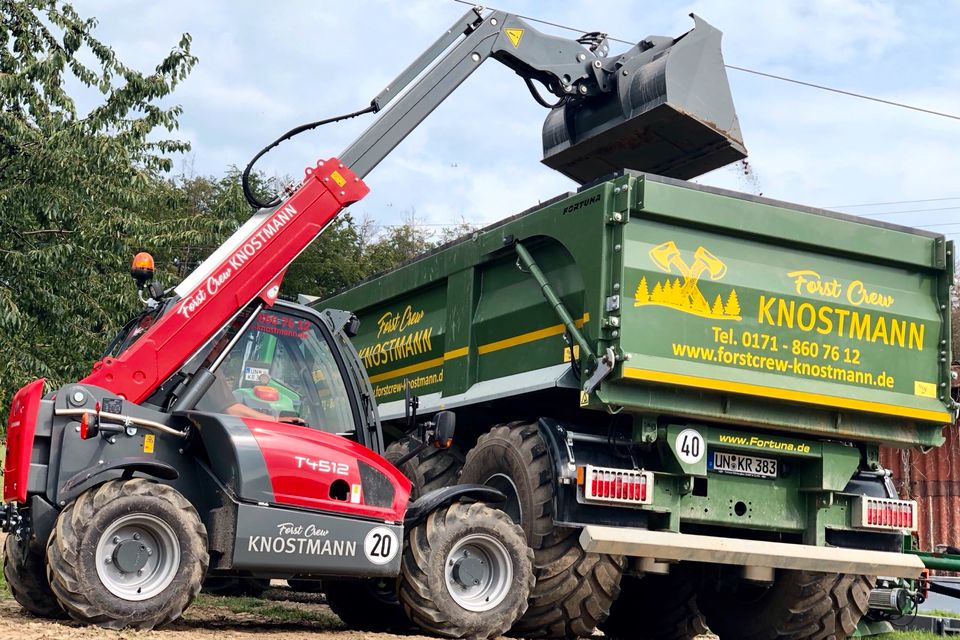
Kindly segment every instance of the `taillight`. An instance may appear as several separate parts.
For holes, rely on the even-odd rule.
[[[915,531],[917,527],[917,502],[910,500],[898,500],[863,496],[857,498],[854,504],[852,525],[861,528],[875,528],[905,530]]]
[[[586,465],[578,475],[578,479],[582,479],[582,483],[585,500],[603,502],[629,503],[634,504],[652,504],[654,476],[652,472],[644,471],[597,467]]]

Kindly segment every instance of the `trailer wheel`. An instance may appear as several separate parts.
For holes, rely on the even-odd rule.
[[[61,512],[47,548],[48,576],[52,590],[72,617],[81,621],[115,629],[125,628],[150,629],[178,619],[200,590],[209,562],[206,531],[193,506],[173,488],[143,479],[111,481],[84,493]]]
[[[527,637],[566,638],[591,635],[599,623],[606,619],[617,596],[624,565],[623,556],[585,552],[579,542],[579,529],[556,527],[553,522],[554,474],[548,452],[537,425],[518,422],[495,427],[479,438],[475,447],[468,452],[460,481],[491,486],[503,492],[508,498],[502,509],[522,526],[528,544],[535,552],[534,568],[536,584],[530,595],[529,609],[513,628],[514,633]]]
[[[599,625],[605,636],[614,640],[689,640],[708,632],[703,615],[698,607],[694,581],[676,566],[666,575],[623,576],[621,583],[621,593],[611,608],[609,619]],[[638,620],[643,620],[642,625],[638,625]]]
[[[19,542],[13,534],[8,534],[4,546],[3,574],[14,598],[23,608],[32,614],[42,618],[57,619],[67,618],[68,614],[60,605],[50,587],[47,579],[44,555],[31,549],[26,539]]]
[[[222,596],[241,596],[260,597],[270,586],[270,580],[249,577],[229,576],[209,576],[203,581],[202,590],[206,593]]]
[[[428,447],[414,458],[399,466],[400,470],[412,482],[411,493],[411,501],[435,489],[457,484],[458,475],[463,464],[462,459],[452,449],[439,449],[432,447]],[[411,437],[405,437],[389,445],[384,452],[384,458],[393,463],[401,458],[418,445]]]
[[[699,602],[711,630],[721,637],[735,637],[745,640],[770,640],[787,637],[793,640],[843,640],[853,634],[859,621],[868,609],[868,597],[873,584],[872,577],[849,574],[830,574],[805,571],[778,570],[773,584],[767,587],[742,582],[732,591],[708,589],[701,592]]]
[[[454,503],[431,513],[425,520],[410,530],[404,544],[399,582],[399,597],[406,613],[415,624],[428,633],[447,637],[481,639],[497,637],[506,633],[525,610],[534,579],[532,566],[533,552],[527,547],[522,530],[504,513],[480,503]]]
[[[328,605],[347,627],[358,631],[405,633],[413,632],[417,628],[407,616],[400,603],[395,579],[379,578],[359,581],[337,580],[323,580],[323,589]]]

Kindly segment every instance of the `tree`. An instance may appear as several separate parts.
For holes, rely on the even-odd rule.
[[[417,221],[414,208],[405,213],[403,224],[386,228],[386,232],[380,235],[375,235],[376,229],[371,225],[366,225],[367,233],[366,245],[364,251],[367,273],[371,275],[389,270],[435,247],[432,233],[428,231]]]
[[[363,228],[356,225],[350,213],[344,213],[331,222],[316,241],[289,267],[280,292],[286,298],[295,300],[300,293],[323,298],[358,282],[368,275],[369,271],[364,254]]]
[[[645,276],[642,276],[635,293],[635,305],[637,306],[646,303],[650,300],[650,296],[647,282]]]
[[[95,19],[83,19],[68,5],[39,0],[0,0],[0,349],[5,371],[0,378],[0,406],[8,407],[11,392],[33,378],[44,376],[52,387],[85,374],[114,331],[139,305],[126,271],[133,251],[149,245],[165,257],[177,246],[211,243],[223,231],[221,222],[198,219],[175,225],[158,224],[158,211],[168,211],[177,197],[175,186],[160,177],[172,167],[170,155],[190,148],[186,143],[153,135],[158,130],[175,130],[181,108],[159,106],[196,63],[186,34],[151,74],[143,74],[122,64],[110,48],[94,37]],[[103,98],[88,113],[80,114],[64,87],[71,78]]]
[[[712,315],[716,317],[722,317],[724,314],[723,303],[720,295],[717,295],[711,311]]]
[[[740,305],[735,290],[731,289],[724,310],[725,314],[732,317],[739,317],[741,312]]]

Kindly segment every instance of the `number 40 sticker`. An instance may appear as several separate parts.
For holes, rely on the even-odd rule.
[[[675,443],[675,450],[679,459],[686,464],[695,464],[701,460],[705,451],[704,439],[696,429],[685,429],[677,435]]]

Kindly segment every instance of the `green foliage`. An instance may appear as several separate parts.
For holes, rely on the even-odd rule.
[[[127,272],[130,258],[138,251],[149,250],[156,259],[158,281],[165,287],[176,284],[241,225],[251,212],[242,195],[238,170],[232,167],[222,178],[194,177],[166,178],[174,154],[189,149],[187,143],[158,137],[157,131],[175,131],[180,107],[159,107],[197,62],[190,52],[190,37],[186,34],[149,75],[123,65],[108,46],[94,38],[95,20],[82,18],[68,5],[38,0],[0,0],[0,357],[5,365],[0,377],[0,406],[5,410],[13,392],[32,379],[45,376],[51,389],[86,375],[116,330],[141,307]],[[436,240],[410,212],[402,225],[380,231],[368,221],[358,225],[349,214],[342,214],[287,271],[282,294],[291,299],[301,292],[322,297],[386,270],[473,228],[465,224],[441,232]],[[69,85],[100,98],[89,112],[80,114],[65,87]],[[263,176],[253,175],[253,190],[265,193]]]
[[[44,376],[54,385],[86,373],[110,334],[138,305],[126,270],[132,252],[144,246],[166,248],[213,240],[220,224],[168,227],[157,225],[156,213],[181,196],[160,175],[171,168],[170,154],[188,149],[188,144],[152,135],[157,130],[174,131],[180,107],[160,107],[156,103],[169,95],[195,64],[187,34],[149,75],[124,66],[110,48],[93,37],[94,20],[81,18],[70,6],[37,0],[0,0],[0,357],[5,365],[0,381],[0,406],[7,406],[11,392],[34,377]],[[69,83],[82,85],[101,99],[88,113],[80,114],[64,86]]]

